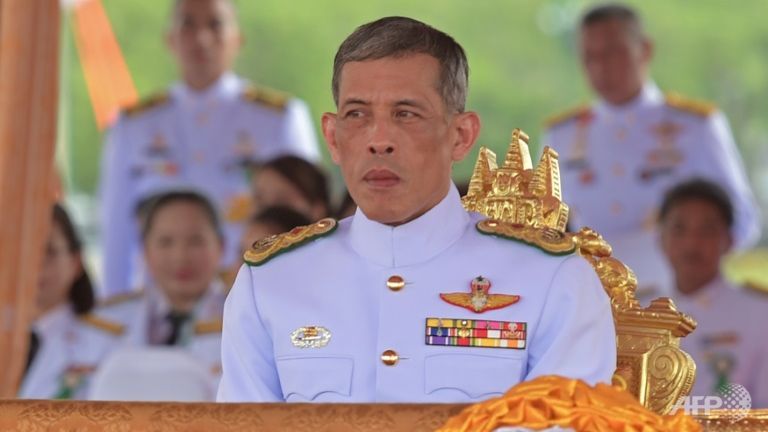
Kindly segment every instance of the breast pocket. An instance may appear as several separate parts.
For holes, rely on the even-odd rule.
[[[469,354],[435,354],[425,358],[425,390],[427,394],[443,392],[460,392],[472,399],[485,399],[490,397],[502,395],[510,388],[521,381],[525,373],[524,358],[520,358],[491,355]]]
[[[354,361],[347,357],[283,357],[276,359],[277,368],[284,398],[287,402],[330,401],[341,401],[350,396]]]

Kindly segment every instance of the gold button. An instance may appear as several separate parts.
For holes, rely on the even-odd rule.
[[[393,350],[387,350],[382,353],[381,358],[382,362],[386,365],[389,366],[393,366],[397,364],[399,360],[399,355]]]
[[[389,289],[393,291],[398,291],[402,289],[405,285],[405,281],[402,277],[397,275],[392,275],[394,276],[389,277],[386,284]]]

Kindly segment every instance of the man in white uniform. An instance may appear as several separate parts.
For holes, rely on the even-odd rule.
[[[768,408],[768,340],[765,336],[765,330],[768,326],[768,296],[764,293],[744,287],[734,287],[721,273],[721,260],[732,244],[733,209],[725,192],[715,184],[702,180],[692,180],[676,187],[667,194],[661,206],[661,229],[663,249],[674,271],[676,286],[674,300],[679,309],[691,315],[698,323],[696,331],[681,340],[681,347],[692,356],[697,365],[697,374],[692,395],[705,396],[715,395],[722,386],[740,384],[750,392],[753,408]]]
[[[669,291],[669,271],[659,250],[654,230],[659,206],[665,191],[681,181],[696,176],[708,178],[724,187],[734,202],[736,218],[734,235],[737,247],[747,247],[755,243],[760,234],[758,211],[726,118],[715,106],[670,94],[664,95],[648,75],[653,49],[652,43],[644,30],[639,16],[629,7],[616,4],[596,7],[585,14],[580,25],[580,55],[589,83],[599,98],[596,102],[553,117],[548,123],[544,143],[560,153],[563,193],[572,209],[570,224],[574,231],[586,225],[598,231],[614,246],[615,254],[637,272],[639,280],[638,296],[648,295],[655,297]]]
[[[242,224],[249,215],[249,167],[251,163],[284,154],[293,154],[316,161],[319,154],[312,124],[307,107],[303,102],[268,89],[253,87],[230,71],[242,41],[231,0],[177,0],[174,5],[172,23],[167,40],[178,61],[182,79],[166,93],[149,98],[123,113],[109,134],[103,156],[100,184],[104,259],[103,294],[109,295],[133,289],[139,276],[137,212],[141,202],[153,194],[181,187],[198,189],[216,204],[224,221],[227,252],[223,264],[233,264],[238,258]]]
[[[593,383],[610,381],[616,365],[615,333],[608,298],[589,264],[570,250],[558,252],[544,242],[530,245],[501,233],[510,226],[465,211],[451,179],[451,166],[465,157],[478,137],[480,125],[478,114],[465,110],[468,67],[463,49],[449,35],[410,18],[388,17],[359,27],[342,43],[334,61],[333,90],[338,112],[323,114],[323,131],[334,161],[339,164],[352,197],[359,207],[355,215],[338,223],[331,218],[258,243],[249,251],[225,306],[222,352],[223,375],[218,394],[219,401],[358,402],[473,402],[500,395],[521,381],[552,373]]]

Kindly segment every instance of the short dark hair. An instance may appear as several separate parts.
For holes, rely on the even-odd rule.
[[[307,216],[289,207],[283,206],[275,206],[267,208],[253,216],[250,220],[251,223],[260,223],[273,226],[281,232],[287,232],[299,226],[309,225],[311,222]]]
[[[307,201],[313,205],[321,204],[325,210],[325,217],[330,211],[330,197],[327,178],[323,170],[316,165],[308,161],[297,156],[289,155],[277,157],[258,166],[257,170],[272,169],[289,182],[296,188]]]
[[[336,54],[333,67],[332,90],[335,104],[339,105],[339,91],[342,68],[348,62],[375,60],[390,57],[403,57],[413,54],[427,54],[437,59],[440,65],[440,73],[438,89],[447,108],[464,112],[468,85],[469,68],[464,50],[451,36],[424,23],[410,18],[393,16],[382,18],[359,27],[342,42]]]
[[[158,213],[164,208],[172,204],[182,202],[189,203],[197,206],[201,209],[219,238],[223,242],[224,238],[219,219],[218,213],[212,202],[202,194],[194,191],[182,190],[176,190],[159,193],[141,201],[138,212],[140,216],[142,241],[145,241],[151,230]]]
[[[73,311],[77,315],[84,315],[90,312],[95,306],[95,294],[91,280],[84,266],[83,266],[79,276],[75,280],[70,288],[68,295],[68,299]],[[65,209],[59,203],[54,204],[52,213],[53,219],[53,224],[60,228],[66,240],[69,252],[73,254],[82,254],[82,243],[76,231],[74,224]]]
[[[659,218],[662,222],[668,215],[673,208],[683,202],[691,200],[698,200],[707,202],[716,207],[727,227],[730,228],[734,225],[734,211],[733,206],[727,192],[718,185],[706,179],[697,178],[686,181],[675,186],[667,191],[662,202],[659,214]]]
[[[580,21],[580,28],[583,29],[592,25],[606,21],[615,20],[623,22],[631,35],[638,37],[645,37],[644,25],[640,16],[634,9],[627,5],[620,3],[606,3],[588,9],[583,15]]]
[[[171,9],[170,10],[170,14],[169,25],[173,25],[173,24],[177,18],[179,8],[183,2],[189,0],[173,0]],[[238,13],[237,6],[235,0],[222,0],[230,7],[232,14],[234,24],[238,26],[238,19],[237,21]]]

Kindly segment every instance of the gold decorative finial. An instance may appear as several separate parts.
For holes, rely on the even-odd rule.
[[[610,299],[616,331],[618,358],[614,382],[619,383],[645,406],[657,413],[669,413],[679,398],[690,392],[695,374],[695,365],[690,356],[679,348],[680,339],[693,331],[697,324],[691,317],[678,311],[671,299],[663,298],[654,300],[649,307],[643,308],[634,296],[638,281],[632,270],[612,255],[612,249],[599,233],[585,226],[576,232],[565,232],[569,208],[563,201],[557,152],[546,146],[537,166],[532,166],[528,145],[529,137],[519,129],[515,129],[503,163],[498,168],[495,154],[486,148],[481,148],[466,195],[461,201],[467,210],[479,212],[489,218],[478,223],[477,228],[481,232],[519,240],[555,255],[569,253],[574,250],[592,265]]]
[[[496,220],[508,222],[513,225],[534,228],[549,228],[564,234],[568,215],[568,206],[562,202],[559,171],[558,156],[556,152],[547,146],[537,166],[533,169],[528,145],[529,137],[519,129],[514,129],[505,158],[501,167],[497,166],[496,155],[489,149],[482,147],[471,178],[467,195],[463,199],[464,206],[470,211],[476,211]]]

